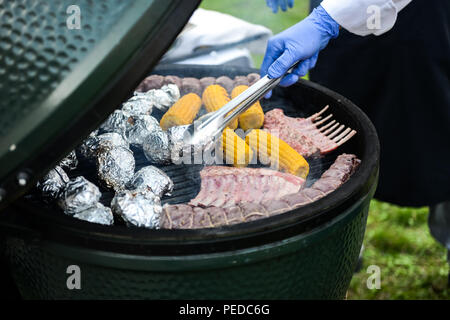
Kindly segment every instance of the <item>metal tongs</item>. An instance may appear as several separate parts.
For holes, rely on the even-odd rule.
[[[226,104],[218,110],[207,114],[194,121],[194,123],[188,126],[187,131],[190,133],[188,137],[185,136],[185,143],[196,146],[206,146],[220,137],[223,131],[229,123],[244,112],[251,106],[259,100],[277,85],[285,75],[291,72],[300,62],[296,62],[284,75],[279,78],[270,79],[267,74],[239,95]]]

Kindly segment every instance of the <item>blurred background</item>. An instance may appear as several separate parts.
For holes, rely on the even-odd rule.
[[[427,223],[428,215],[428,208],[412,208],[396,206],[374,200],[371,204],[364,244],[363,260],[360,270],[354,274],[347,299],[450,299],[450,291],[447,287],[449,269],[447,262],[447,250],[433,239],[430,234]],[[309,0],[295,0],[295,6],[286,12],[279,12],[275,14],[266,6],[265,0],[204,0],[200,8],[217,11],[231,15],[251,23],[265,26],[275,34],[295,24],[308,15],[309,9]],[[381,289],[368,289],[367,280],[371,274],[366,271],[371,264],[379,267],[381,272]],[[259,69],[264,54],[253,54],[250,55],[254,66]]]

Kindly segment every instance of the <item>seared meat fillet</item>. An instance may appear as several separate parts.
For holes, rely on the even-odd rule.
[[[181,88],[182,86],[182,79],[177,76],[169,75],[164,77],[163,85],[171,84],[175,84],[178,88]]]
[[[257,73],[251,73],[246,76],[236,76],[233,80],[227,76],[223,76],[215,78],[213,77],[204,77],[200,79],[190,77],[186,78],[180,78],[176,76],[168,76],[152,75],[144,79],[135,91],[144,92],[153,89],[159,89],[164,85],[172,83],[178,86],[182,95],[192,92],[201,95],[202,91],[208,86],[213,84],[217,84],[225,88],[230,95],[234,87],[241,85],[246,85],[248,86],[253,84],[261,78]]]
[[[230,94],[235,86],[234,81],[230,78],[226,76],[222,76],[217,78],[215,84],[217,84],[223,87],[227,90],[228,94],[229,92]]]
[[[268,169],[260,168],[256,169],[252,168],[236,168],[220,166],[210,166],[205,168],[200,172],[201,180],[201,188],[199,193],[189,204],[196,206],[206,206],[229,207],[241,202],[259,203],[264,200],[269,200],[278,199],[285,195],[298,192],[304,184],[305,180],[297,176]]]
[[[248,76],[236,76],[234,79],[234,87],[238,86],[243,85],[249,86],[249,81],[247,77]]]
[[[181,95],[184,95],[190,93],[194,93],[200,96],[202,95],[203,89],[202,91],[202,86],[199,79],[190,77],[185,77],[187,78],[182,78],[182,85],[180,89]]]
[[[206,88],[207,87],[216,83],[216,78],[212,77],[204,77],[199,80],[201,84],[202,88],[202,93]]]
[[[159,75],[151,75],[143,80],[140,84],[136,89],[136,91],[141,92],[146,92],[153,89],[159,89],[163,86],[164,82],[164,77]]]
[[[217,227],[256,220],[264,217],[268,217],[288,211],[313,202],[325,196],[335,190],[349,179],[361,162],[355,155],[349,154],[341,154],[336,160],[332,166],[309,188],[303,189],[299,192],[286,195],[279,198],[270,199],[264,199],[259,203],[239,202],[238,204],[225,208],[214,206],[201,207],[189,204],[169,205],[164,206],[160,224],[160,228],[173,229],[188,229]]]
[[[260,80],[260,75],[256,73],[251,73],[247,75],[247,78],[250,86],[252,85],[259,80]]]

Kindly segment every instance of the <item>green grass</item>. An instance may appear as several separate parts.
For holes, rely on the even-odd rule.
[[[365,239],[364,263],[362,270],[353,277],[348,294],[348,299],[450,299],[450,291],[446,288],[448,269],[446,258],[446,250],[441,246],[430,236],[427,225],[428,208],[404,208],[372,200]],[[302,0],[296,0],[294,8],[286,12],[272,13],[263,0],[203,0],[201,7],[226,13],[256,24],[261,24],[271,29],[274,34],[278,33],[306,17],[308,10],[308,1]],[[367,288],[367,278],[371,275],[366,272],[369,265],[376,265],[380,267],[381,273],[381,288],[371,290]],[[260,67],[262,56],[254,56],[255,67]]]
[[[450,299],[450,292],[447,288],[448,265],[446,261],[446,250],[435,241],[430,235],[427,224],[428,208],[408,208],[396,206],[374,200],[371,204],[368,221],[367,229],[364,242],[365,246],[363,265],[362,270],[353,277],[347,299]],[[366,272],[369,265],[376,265],[380,267],[381,273],[381,289],[367,289],[367,278],[371,275]]]

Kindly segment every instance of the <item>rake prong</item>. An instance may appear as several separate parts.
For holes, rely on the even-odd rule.
[[[333,140],[333,137],[337,136],[345,127],[345,125],[340,125],[338,128],[326,136],[331,140],[332,138]]]
[[[317,117],[324,113],[329,107],[329,105],[326,106],[321,110],[317,113],[312,115],[308,118],[306,118],[312,120],[317,119]]]
[[[355,130],[352,130],[350,133],[338,142],[337,141],[337,146],[340,146],[346,142],[357,133]]]
[[[333,120],[327,124],[319,129],[319,131],[320,131],[325,135],[326,135],[331,132],[338,126],[341,125],[335,120]],[[331,128],[325,131],[322,130],[326,129],[331,126],[332,124],[333,126]],[[337,124],[334,124],[335,123]]]
[[[351,128],[348,128],[345,130],[340,134],[332,139],[334,142],[338,142],[341,139],[351,131]]]
[[[331,114],[326,117],[317,122],[314,123],[314,127],[315,125],[316,127],[325,122],[331,118],[332,118],[333,114]]]

